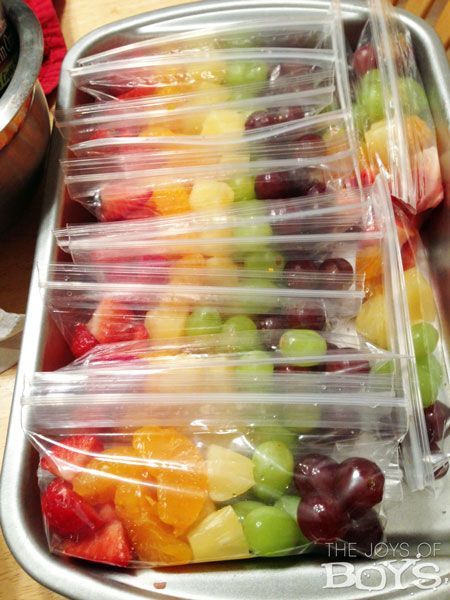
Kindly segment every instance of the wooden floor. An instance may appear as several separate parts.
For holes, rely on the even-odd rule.
[[[35,239],[39,221],[40,193],[37,189],[36,196],[32,201],[30,209],[14,227],[0,241],[0,307],[8,311],[17,312],[25,312],[29,280],[34,251]],[[61,20],[64,36],[69,47],[82,36],[97,27],[122,18],[150,10],[183,3],[188,0],[55,0],[55,5]],[[62,597],[45,589],[29,577],[17,564],[9,552],[0,533],[0,600],[53,600]],[[408,0],[401,1],[396,5],[412,9],[416,14],[431,6],[426,18],[433,26],[437,22],[443,39],[448,43],[450,32],[450,0]],[[11,369],[0,375],[0,463],[2,457],[10,405],[15,377],[15,369]],[[445,18],[438,22],[439,17],[443,14]]]

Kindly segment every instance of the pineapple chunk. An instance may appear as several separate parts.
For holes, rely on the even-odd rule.
[[[219,211],[231,205],[234,200],[234,193],[230,186],[223,182],[212,180],[199,180],[194,183],[191,191],[189,201],[192,210],[197,211]]]
[[[151,340],[164,340],[178,338],[182,337],[184,333],[185,325],[188,314],[188,310],[182,307],[162,305],[147,312],[145,320],[145,326]]]
[[[420,321],[426,321],[433,322],[436,317],[436,307],[432,289],[429,283],[417,269],[416,266],[404,272],[406,287],[407,297],[411,321],[413,323]]]
[[[222,502],[231,499],[244,493],[250,489],[255,483],[254,474],[254,464],[252,460],[236,452],[217,445],[212,445],[208,448],[206,465],[210,498],[216,502]]]
[[[192,550],[194,561],[211,561],[244,558],[249,557],[249,548],[243,530],[242,526],[236,514],[231,506],[227,506],[214,512],[208,516],[196,527],[188,533],[187,538]]]
[[[244,132],[246,118],[245,114],[231,110],[213,110],[208,113],[203,123],[203,127],[201,133],[203,135],[208,135],[235,134]]]
[[[381,348],[388,349],[386,320],[385,299],[384,294],[377,294],[367,300],[362,306],[358,314],[356,321],[356,329],[358,333],[365,337],[368,341]]]

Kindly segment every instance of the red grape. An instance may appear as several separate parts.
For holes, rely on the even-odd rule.
[[[372,555],[377,544],[383,540],[383,529],[377,513],[372,509],[360,518],[352,521],[350,528],[344,536],[344,540],[353,545],[352,546],[351,550],[355,550],[368,556]]]
[[[430,443],[441,441],[446,433],[447,425],[450,419],[450,408],[438,401],[424,409],[426,423],[428,436]]]
[[[353,69],[358,76],[361,77],[368,71],[377,68],[377,58],[376,53],[374,47],[370,44],[364,44],[357,49],[354,54],[352,62]]]
[[[253,113],[248,117],[245,123],[245,129],[248,130],[256,129],[269,126],[273,124],[269,111],[261,110]]]
[[[350,513],[355,518],[362,515],[382,500],[384,488],[384,475],[375,463],[367,459],[355,457],[346,460],[339,465],[336,478],[336,489],[343,505]]]
[[[299,494],[303,498],[312,493],[316,493],[323,494],[327,496],[334,496],[334,491],[335,479],[338,466],[338,463],[331,458],[322,454],[312,453],[297,457],[294,475],[294,482]]]
[[[295,306],[290,308],[288,316],[289,327],[295,329],[305,329],[317,331],[322,331],[326,325],[326,315],[324,307],[319,302],[309,301],[301,301]]]
[[[438,480],[444,477],[448,473],[449,467],[449,463],[447,459],[441,466],[434,469],[434,480]],[[430,445],[430,449],[432,454],[442,454],[441,450],[436,442],[432,442]]]
[[[319,272],[330,276],[322,282],[322,289],[346,289],[350,288],[352,284],[351,277],[353,274],[353,267],[346,259],[340,258],[330,258],[323,261],[319,268]],[[342,278],[341,275],[346,275],[347,277]]]
[[[324,497],[317,494],[312,494],[302,499],[299,504],[297,515],[298,524],[305,537],[311,541],[318,544],[323,544],[332,543],[343,538],[350,526],[350,518],[347,512],[345,512],[337,501],[330,497]]]
[[[256,177],[255,184],[255,194],[258,199],[268,199],[287,198],[292,196],[291,191],[292,188],[290,178],[290,174],[287,172],[273,172],[271,173],[261,174]]]
[[[261,336],[264,346],[268,349],[274,349],[278,347],[279,339],[283,331],[284,330],[289,328],[289,324],[286,317],[283,315],[262,315],[255,319],[256,324],[258,329],[263,331]]]
[[[318,266],[316,262],[310,259],[305,259],[301,260],[292,260],[286,263],[284,271],[285,271],[285,281],[287,286],[293,289],[311,289],[315,283],[314,278],[312,275],[318,271]]]
[[[370,365],[368,361],[364,360],[337,360],[325,363],[325,369],[327,372],[354,373],[370,373]],[[342,354],[356,353],[357,351],[352,348],[340,348],[339,351]],[[339,354],[335,356],[338,358]]]

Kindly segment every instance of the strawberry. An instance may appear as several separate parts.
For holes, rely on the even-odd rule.
[[[61,549],[64,554],[70,556],[96,562],[104,563],[116,566],[124,567],[128,565],[132,559],[132,551],[126,535],[124,527],[120,521],[116,520],[107,525],[92,538],[76,542],[66,542]]]
[[[152,95],[157,91],[157,86],[147,85],[145,86],[137,86],[130,89],[118,95],[118,99],[122,101],[127,100],[142,98],[144,98]]]
[[[64,538],[81,539],[93,534],[103,526],[104,522],[99,516],[95,509],[73,490],[71,484],[58,478],[52,481],[44,492],[41,501],[42,510],[50,529],[55,533]]]
[[[92,335],[102,344],[109,343],[115,343],[130,340],[148,338],[147,333],[143,327],[142,323],[137,322],[134,314],[115,299],[104,298],[98,305],[92,317],[87,326]]]
[[[70,345],[70,349],[74,357],[78,358],[85,354],[98,344],[98,343],[94,336],[90,333],[85,324],[81,323],[77,323],[74,328],[72,338]]]
[[[102,452],[104,448],[102,442],[95,436],[82,435],[64,438],[50,448],[48,455],[43,457],[40,462],[41,468],[50,472],[56,476],[64,479],[69,482],[75,477],[80,468],[84,467],[94,456],[92,455]]]
[[[101,193],[101,212],[100,217],[101,221],[117,221],[135,218],[141,218],[154,215],[155,211],[153,205],[150,201],[152,192],[148,191],[141,193],[130,193],[125,187],[117,184],[103,186]]]

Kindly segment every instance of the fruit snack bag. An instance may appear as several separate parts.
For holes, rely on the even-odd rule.
[[[444,198],[436,139],[436,133],[428,102],[416,64],[410,32],[396,19],[389,3],[382,0],[369,0],[371,14],[352,59],[354,82],[354,116],[360,138],[362,162],[373,172],[383,170],[389,180],[392,195],[406,203],[414,213],[421,213],[437,205]]]
[[[103,378],[99,373],[76,378],[74,372],[38,373],[27,387],[23,400],[23,427],[40,455],[38,474],[42,511],[50,550],[56,554],[121,567],[158,567],[243,558],[303,554],[341,541],[352,542],[360,552],[371,553],[382,538],[390,503],[401,498],[399,489],[398,446],[407,429],[407,410],[403,399],[380,392],[344,394],[316,388],[304,393],[219,393],[165,393],[142,391],[139,379],[134,383],[119,370]]]

